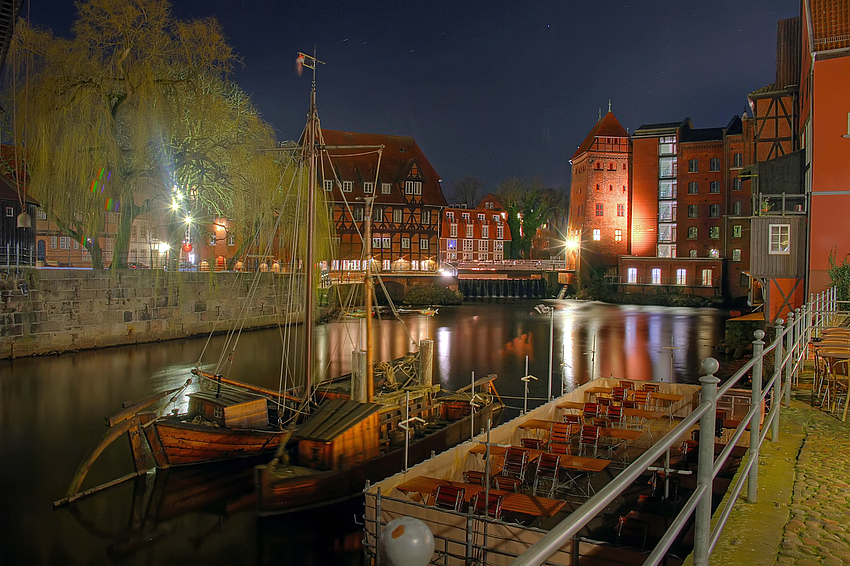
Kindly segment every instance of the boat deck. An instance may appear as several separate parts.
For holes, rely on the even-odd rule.
[[[443,545],[448,564],[459,563],[467,549],[450,541],[464,539],[462,531],[478,493],[486,492],[501,499],[499,523],[489,523],[490,541],[479,550],[488,557],[485,564],[507,564],[509,555],[517,555],[546,532],[555,527],[681,421],[699,395],[699,386],[676,385],[656,394],[660,402],[623,410],[625,420],[600,427],[595,449],[580,446],[581,423],[591,424],[581,413],[585,403],[609,395],[612,385],[596,381],[593,386],[586,386],[503,425],[459,447],[374,486],[382,488],[381,512],[393,517],[402,514],[423,518]],[[582,563],[641,564],[696,487],[696,427],[682,435],[669,456],[658,461],[579,532],[578,551],[582,557]],[[739,441],[729,465],[720,472],[714,483],[715,501],[720,502],[746,449],[746,442]],[[441,519],[434,519],[437,488],[444,484],[463,491],[458,511],[440,510]],[[668,564],[676,564],[690,552],[692,535],[688,528],[668,553]],[[554,452],[570,452],[558,454],[559,469],[554,487],[539,471],[541,458],[553,459]],[[717,431],[715,451],[723,450],[731,428],[740,421],[727,417]],[[513,471],[506,455],[524,450],[526,462],[518,473]],[[546,563],[572,564],[572,549],[565,548]],[[367,542],[369,537],[370,496],[367,491]],[[579,423],[564,423],[565,415],[577,415]],[[556,436],[553,427],[560,428],[561,436]],[[512,482],[502,479],[514,475]]]

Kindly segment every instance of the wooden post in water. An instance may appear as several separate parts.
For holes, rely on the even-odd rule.
[[[367,396],[365,377],[366,375],[366,354],[364,350],[359,349],[352,351],[351,396],[352,400],[360,402],[366,402]]]
[[[433,383],[433,359],[434,341],[430,339],[424,339],[419,341],[419,381],[421,386],[431,386]]]

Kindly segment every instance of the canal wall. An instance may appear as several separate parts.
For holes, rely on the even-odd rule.
[[[261,273],[252,291],[255,274],[222,272],[167,272],[160,270],[93,270],[20,268],[16,269],[0,269],[0,359],[46,354],[189,337],[228,329],[244,316],[244,328],[257,328],[275,325],[287,319],[291,293],[289,275]]]

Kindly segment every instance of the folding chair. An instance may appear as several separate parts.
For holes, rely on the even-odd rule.
[[[608,412],[611,406],[605,405],[599,405],[597,412],[597,416],[591,420],[591,424],[599,427],[603,427],[607,426],[608,420]]]
[[[642,390],[640,391],[635,391],[633,398],[635,403],[638,408],[646,409],[650,409],[651,399],[651,391]]]
[[[518,478],[498,475],[494,479],[494,485],[496,489],[506,491],[521,492],[522,488],[522,482]]]
[[[464,500],[465,488],[454,486],[450,484],[440,484],[437,488],[434,494],[433,506],[438,508],[455,511],[460,511]]]
[[[472,470],[467,470],[463,472],[464,482],[470,484],[474,484],[484,486],[485,484],[485,473],[480,471]]]
[[[570,444],[554,443],[550,443],[548,447],[548,451],[552,453],[563,455],[571,455],[571,448]]]
[[[538,460],[532,491],[532,495],[537,495],[538,488],[548,483],[548,492],[547,497],[552,498],[555,491],[558,486],[558,482],[560,470],[560,455],[551,453],[543,453]]]
[[[542,439],[525,437],[521,439],[521,444],[523,448],[532,449],[542,449],[545,445],[545,441]]]
[[[490,493],[486,495],[483,491],[476,494],[471,504],[472,513],[478,515],[485,515],[497,520],[501,520],[504,495],[500,494]]]
[[[660,384],[653,382],[648,382],[643,384],[642,390],[644,391],[653,392],[659,392],[660,390]]]
[[[585,424],[592,424],[593,419],[597,418],[599,411],[599,404],[590,402],[585,402],[583,407],[582,416]]]
[[[563,422],[572,425],[582,425],[582,416],[574,414],[565,414],[563,417]]]
[[[585,424],[581,427],[579,442],[579,456],[588,456],[588,454],[592,452],[589,457],[596,458],[597,456],[599,437],[599,427],[597,426]]]
[[[623,408],[620,406],[612,406],[608,408],[606,419],[606,426],[610,428],[623,428]]]
[[[614,387],[612,391],[612,401],[616,404],[622,405],[625,400],[626,400],[627,396],[627,389],[623,387]]]
[[[570,429],[571,425],[567,423],[556,423],[552,423],[550,430],[548,447],[549,451],[552,451],[552,445],[570,445]]]
[[[505,453],[503,468],[501,474],[502,476],[516,478],[522,484],[525,480],[525,476],[529,460],[529,451],[526,449],[511,447]]]
[[[627,390],[634,390],[635,388],[635,384],[633,381],[629,380],[620,380],[618,386]]]
[[[649,525],[647,521],[637,518],[630,514],[619,517],[616,533],[616,546],[629,546],[637,548],[641,550],[645,549],[649,529]]]

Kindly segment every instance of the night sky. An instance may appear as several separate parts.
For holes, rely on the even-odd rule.
[[[800,0],[673,0],[609,2],[531,1],[301,0],[173,0],[174,14],[182,18],[216,16],[244,63],[234,78],[250,94],[263,115],[275,128],[279,140],[297,139],[305,123],[310,83],[308,74],[299,78],[294,71],[295,52],[315,50],[322,61],[317,79],[319,115],[326,129],[413,136],[440,175],[448,197],[455,180],[468,174],[480,178],[489,193],[508,177],[538,178],[549,187],[569,187],[569,159],[611,101],[613,112],[630,132],[642,124],[692,119],[696,127],[718,127],[747,110],[745,94],[774,81],[776,21],[798,15]],[[33,0],[20,13],[66,37],[76,12],[71,1]]]

